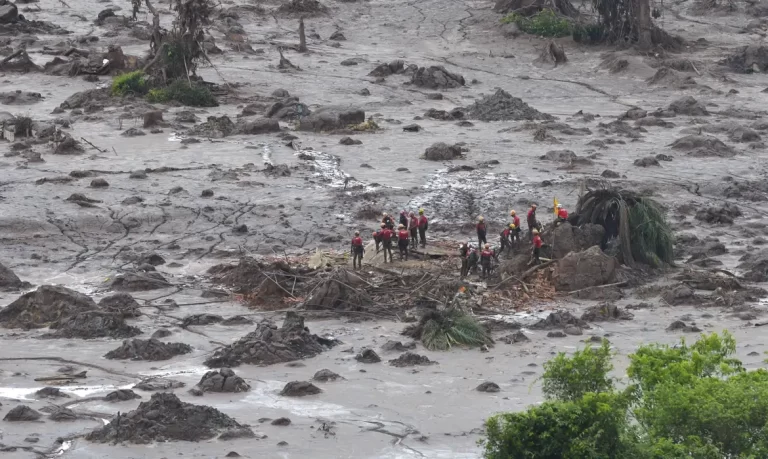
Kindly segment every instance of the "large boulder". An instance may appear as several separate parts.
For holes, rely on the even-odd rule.
[[[618,260],[603,253],[599,246],[594,246],[582,252],[572,252],[558,262],[554,276],[555,290],[560,291],[571,291],[610,283],[615,280]]]
[[[0,263],[0,290],[9,289],[15,289],[26,288],[29,284],[21,281],[17,275],[10,269]]]
[[[228,368],[222,368],[221,370],[215,371],[210,371],[205,374],[197,385],[198,389],[201,393],[208,392],[244,392],[249,391],[251,387],[239,376],[234,373],[234,371]]]
[[[250,135],[255,135],[278,132],[281,130],[277,119],[263,118],[258,118],[253,120],[247,120],[239,121],[236,126],[236,133]]]
[[[8,2],[3,2],[4,3],[0,8],[0,24],[9,24],[15,22],[18,18],[18,10],[15,4]]]
[[[424,159],[434,161],[441,161],[457,159],[462,157],[461,147],[456,145],[451,145],[441,142],[437,142],[425,150]]]
[[[451,73],[442,66],[431,66],[429,67],[421,67],[412,75],[411,83],[416,86],[431,89],[443,89],[460,87],[465,85],[464,77],[458,74]]]
[[[350,107],[324,107],[319,109],[307,117],[301,119],[299,123],[298,130],[303,131],[312,131],[316,132],[340,130],[348,128],[349,126],[359,124],[365,122],[365,113],[362,109],[358,109]]]
[[[40,328],[47,327],[52,323],[84,312],[98,309],[96,303],[89,297],[83,294],[64,287],[47,285],[43,285],[35,291],[24,294],[12,303],[0,311],[0,324],[9,328]]]
[[[568,222],[564,222],[553,229],[550,234],[545,234],[545,240],[551,241],[554,258],[561,259],[569,253],[582,251],[601,243],[605,234],[605,227],[595,224],[585,224],[579,227],[573,226]]]

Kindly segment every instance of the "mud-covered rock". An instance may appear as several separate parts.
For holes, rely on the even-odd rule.
[[[574,316],[569,311],[556,311],[549,314],[546,318],[539,321],[531,326],[531,329],[540,330],[544,330],[561,329],[570,325],[574,325],[583,328],[589,328],[586,322]]]
[[[274,426],[287,426],[291,424],[291,420],[290,419],[285,417],[281,417],[272,421],[270,424]]]
[[[204,362],[207,367],[234,367],[244,363],[262,365],[268,365],[289,362],[316,356],[322,352],[333,343],[312,334],[304,327],[304,318],[291,311],[286,314],[285,320],[281,328],[277,328],[273,323],[260,323],[255,330],[232,344],[216,350],[212,356]]]
[[[235,134],[252,135],[257,135],[271,133],[280,132],[280,127],[277,119],[265,118],[260,118],[254,119],[241,120],[235,125]]]
[[[555,119],[551,115],[543,113],[531,107],[520,99],[511,95],[502,89],[498,89],[493,95],[486,96],[472,105],[465,108],[465,117],[469,119],[475,119],[483,121],[532,120],[551,120]]]
[[[482,392],[493,393],[500,392],[500,387],[496,383],[489,381],[487,381],[482,383],[478,386],[476,388],[477,391]]]
[[[234,373],[234,371],[228,368],[223,368],[220,370],[207,372],[201,379],[197,386],[201,392],[233,392],[233,393],[250,391],[251,386],[246,383],[244,379]]]
[[[755,73],[768,72],[768,46],[761,45],[755,43],[738,49],[724,60],[720,63],[728,66],[734,71],[740,73]]]
[[[613,304],[609,303],[604,303],[590,307],[581,315],[581,320],[585,321],[596,322],[620,320],[630,320],[634,318],[634,315]]]
[[[298,130],[303,131],[311,131],[315,132],[334,131],[346,129],[351,126],[365,122],[365,112],[361,109],[349,107],[334,107],[322,107],[306,117],[301,118],[298,126]]]
[[[42,414],[35,410],[25,405],[19,405],[9,410],[6,414],[3,419],[4,421],[15,422],[34,421],[39,420],[42,416]]]
[[[173,358],[174,356],[186,354],[192,352],[192,347],[183,343],[164,343],[151,338],[147,340],[135,339],[124,341],[120,347],[107,353],[104,357],[108,359],[122,359],[156,361],[167,360]]]
[[[463,157],[461,147],[457,145],[451,145],[441,142],[437,142],[425,150],[424,159],[434,161],[443,161],[457,159]]]
[[[347,136],[340,139],[339,144],[349,146],[354,145],[361,145],[362,141]]]
[[[518,331],[514,333],[506,336],[499,339],[499,341],[503,342],[506,344],[512,344],[531,341],[529,340],[531,339],[527,337],[523,331]]]
[[[158,393],[153,395],[149,401],[141,403],[137,409],[114,419],[108,424],[86,435],[86,440],[98,443],[107,443],[121,441],[138,444],[145,444],[155,441],[197,441],[210,439],[228,429],[247,429],[232,418],[209,406],[195,405],[180,401],[177,396],[171,393]]]
[[[161,328],[157,330],[151,335],[151,338],[158,339],[166,338],[167,337],[172,335],[172,332],[166,328]]]
[[[380,347],[383,352],[406,352],[412,350],[416,348],[416,343],[412,341],[404,344],[399,341],[390,340]]]
[[[636,159],[633,164],[638,167],[648,167],[657,166],[655,167],[661,166],[659,162],[655,157],[651,156],[647,156],[642,158]]]
[[[762,137],[754,130],[748,127],[740,126],[729,131],[728,135],[730,140],[734,142],[744,143],[747,142],[756,142],[762,140]]]
[[[356,355],[355,358],[358,362],[370,364],[371,363],[377,363],[381,362],[381,359],[376,352],[369,348],[364,348],[361,352]]]
[[[20,279],[11,269],[0,263],[0,290],[7,290],[27,288],[31,285],[26,282],[22,282]]]
[[[419,355],[415,353],[410,352],[406,352],[395,359],[389,360],[389,365],[397,367],[406,367],[413,366],[430,365],[437,364],[437,362],[431,360],[425,356]]]
[[[676,320],[669,325],[666,329],[668,331],[680,331],[690,333],[697,333],[703,331],[694,324],[687,324],[680,320]]]
[[[44,335],[45,338],[70,338],[89,339],[102,338],[106,337],[116,339],[122,339],[134,337],[142,333],[141,330],[126,323],[123,315],[119,313],[115,313],[98,311],[87,311],[63,318],[51,324],[50,327],[54,332]]]
[[[104,398],[105,401],[110,402],[114,402],[127,401],[141,398],[141,396],[137,394],[131,389],[119,389],[114,391],[107,394]]]
[[[195,126],[187,132],[188,135],[192,135],[210,138],[223,138],[234,134],[236,130],[235,124],[230,118],[225,115],[221,116],[222,117],[209,116],[206,121]]]
[[[738,266],[739,269],[745,272],[743,276],[746,280],[754,282],[763,282],[768,281],[768,249],[761,249],[763,250],[749,252],[739,259],[740,263]]]
[[[150,377],[141,381],[132,387],[134,389],[152,392],[153,391],[166,391],[184,387],[185,383],[176,380],[158,377]]]
[[[553,280],[557,291],[573,291],[584,288],[607,284],[615,281],[616,271],[618,267],[618,262],[615,258],[604,254],[598,245],[581,252],[572,252],[557,262]]]
[[[733,204],[727,202],[723,205],[718,207],[710,207],[697,211],[695,215],[695,219],[712,224],[733,224],[734,219],[743,215],[739,207]]]
[[[403,73],[405,70],[405,63],[401,60],[396,60],[388,63],[384,63],[377,65],[377,67],[368,74],[370,76],[382,78],[395,74]]]
[[[35,395],[40,398],[69,398],[70,396],[62,391],[56,387],[52,387],[48,386],[41,389],[35,392]]]
[[[673,306],[687,304],[695,304],[699,302],[699,300],[694,290],[686,285],[678,284],[663,288],[660,295],[662,301],[668,305]]]
[[[464,77],[458,74],[452,73],[447,70],[442,66],[432,66],[428,67],[421,67],[412,75],[411,84],[420,87],[431,89],[445,89],[461,87],[465,85]]]
[[[77,420],[78,418],[77,414],[69,408],[61,407],[54,407],[48,417],[48,419],[57,422],[69,422]]]
[[[561,259],[571,252],[580,252],[602,243],[605,232],[605,228],[601,225],[595,224],[586,224],[579,226],[574,226],[567,222],[564,222],[556,227],[549,233],[544,235],[546,240],[556,240],[553,256],[557,259]]]
[[[145,291],[171,287],[172,285],[166,281],[162,274],[155,272],[146,272],[142,273],[127,273],[116,276],[109,286],[116,291],[128,292]]]
[[[9,328],[40,328],[49,326],[53,322],[85,312],[98,309],[96,303],[89,297],[83,294],[64,287],[47,285],[43,285],[36,290],[23,295],[0,311],[0,325]]]
[[[220,322],[221,325],[229,326],[242,325],[250,325],[254,323],[254,321],[246,317],[239,315],[233,316],[225,319]]]
[[[290,17],[310,17],[324,15],[328,13],[328,8],[323,4],[317,0],[291,0],[280,5],[276,12],[279,15]]]
[[[694,98],[690,96],[686,96],[672,102],[668,107],[668,110],[680,115],[697,116],[708,116],[709,113],[705,106],[699,102]]]
[[[696,157],[732,157],[736,154],[733,148],[725,144],[720,140],[714,136],[700,135],[689,135],[674,141],[669,147],[675,150],[685,151],[688,155]]]
[[[107,312],[116,313],[128,318],[133,318],[138,317],[141,315],[139,303],[129,294],[125,293],[118,293],[106,297],[99,301],[98,305],[100,309]]]
[[[299,397],[318,394],[323,391],[309,382],[303,381],[293,381],[288,383],[287,383],[283,389],[280,393],[282,396]]]
[[[335,381],[341,379],[345,379],[337,374],[327,369],[323,369],[316,372],[313,377],[312,380],[320,382],[324,382]]]
[[[181,327],[185,328],[189,326],[201,326],[215,324],[223,321],[222,317],[218,315],[205,313],[201,313],[185,317],[182,322]]]

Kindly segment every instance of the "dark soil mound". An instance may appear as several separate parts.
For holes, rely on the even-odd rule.
[[[30,284],[26,282],[22,282],[11,269],[8,268],[1,263],[0,264],[0,290],[8,290],[15,289],[28,288]]]
[[[381,362],[381,359],[376,352],[371,349],[365,347],[360,353],[355,356],[355,360],[362,363],[377,363]]]
[[[543,319],[531,326],[532,329],[543,330],[549,330],[561,328],[570,325],[575,325],[581,327],[588,328],[587,323],[580,319],[574,316],[569,311],[557,311],[549,314],[548,318]]]
[[[70,396],[63,392],[59,388],[53,387],[45,387],[35,392],[35,396],[42,398],[69,398]]]
[[[41,418],[42,414],[35,410],[25,405],[18,405],[12,409],[7,413],[3,419],[5,421],[13,422],[30,421],[35,421]]]
[[[107,425],[88,434],[85,438],[91,442],[104,443],[126,441],[130,443],[145,444],[155,441],[197,441],[211,439],[219,433],[228,429],[248,429],[238,423],[232,418],[211,407],[182,402],[173,393],[159,393],[153,395],[148,402],[142,402],[137,409],[114,419]]]
[[[279,15],[293,17],[300,17],[298,16],[309,17],[323,15],[328,13],[328,8],[317,0],[291,0],[286,3],[282,4],[276,11]]]
[[[134,339],[124,341],[120,347],[107,353],[104,357],[108,359],[121,359],[157,361],[170,359],[175,356],[190,353],[192,350],[191,346],[181,343],[164,343],[151,338],[147,340]]]
[[[291,424],[291,420],[290,419],[285,417],[281,417],[281,418],[276,419],[271,422],[271,425],[278,426],[287,426]]]
[[[181,325],[182,328],[185,328],[191,325],[200,325],[198,326],[206,325],[215,324],[224,320],[221,316],[213,314],[201,313],[203,314],[197,314],[185,317]]]
[[[310,395],[314,395],[318,394],[322,392],[322,390],[310,383],[305,381],[294,381],[286,384],[284,388],[280,393],[280,395],[285,396],[300,397]]]
[[[242,392],[249,391],[251,387],[246,383],[244,379],[238,376],[230,368],[223,368],[218,371],[209,371],[203,376],[197,386],[202,392]]]
[[[712,224],[718,223],[727,224],[733,224],[734,219],[743,215],[739,207],[734,204],[726,202],[723,206],[717,207],[710,207],[697,211],[695,215],[695,219]]]
[[[500,391],[500,387],[496,383],[488,381],[486,381],[477,386],[476,390],[482,392],[495,393]]]
[[[107,337],[117,339],[122,339],[134,337],[142,333],[138,328],[128,325],[122,315],[114,313],[109,313],[97,311],[88,311],[69,317],[67,317],[51,324],[50,328],[56,331],[43,336],[49,338],[69,338],[90,339]]]
[[[103,298],[98,304],[99,308],[105,311],[119,314],[125,317],[135,318],[141,315],[139,303],[129,294],[125,293],[119,293]]]
[[[171,379],[156,377],[150,377],[136,384],[133,389],[148,391],[165,391],[184,387],[185,383]]]
[[[684,97],[674,101],[669,105],[668,110],[672,111],[677,114],[692,116],[707,116],[710,114],[703,104],[699,103],[696,99],[690,96]]]
[[[221,324],[226,326],[243,325],[250,325],[254,323],[254,321],[246,317],[238,315],[239,316],[234,316],[227,318],[220,322]]]
[[[412,350],[416,348],[416,342],[409,342],[404,344],[399,341],[388,340],[383,346],[382,344],[381,350],[385,352],[406,352]]]
[[[733,71],[741,73],[759,73],[768,71],[768,46],[761,46],[754,44],[739,49],[733,54],[720,63],[731,68]]]
[[[40,328],[48,326],[54,322],[83,312],[97,309],[95,302],[90,298],[83,294],[64,287],[45,285],[32,292],[26,293],[9,305],[0,311],[0,324],[8,328]]]
[[[681,331],[689,333],[697,333],[703,331],[694,324],[689,325],[684,322],[680,320],[676,320],[666,328],[667,331]]]
[[[339,268],[317,286],[305,303],[304,308],[312,310],[326,310],[330,309],[343,310],[361,310],[366,306],[372,304],[372,299],[366,294],[365,281],[357,274],[346,269]]]
[[[632,320],[634,315],[620,308],[613,304],[605,303],[588,308],[581,317],[581,320],[594,322],[620,320]]]
[[[461,147],[457,145],[452,146],[442,142],[437,142],[425,150],[424,159],[434,161],[442,161],[458,159],[462,157]]]
[[[166,288],[171,286],[159,272],[144,272],[142,273],[128,273],[116,276],[112,282],[111,287],[113,290],[125,292],[144,291]]]
[[[396,60],[389,63],[384,63],[380,64],[373,70],[368,74],[370,76],[383,78],[395,74],[405,73],[405,63],[401,60]]]
[[[413,85],[430,89],[444,89],[461,87],[465,85],[465,81],[463,76],[449,72],[442,66],[432,66],[428,67],[419,67],[412,76],[411,82]]]
[[[118,389],[118,390],[111,392],[104,397],[105,401],[112,402],[126,401],[136,399],[142,398],[131,389]]]
[[[486,96],[465,109],[465,117],[469,119],[475,119],[483,121],[529,120],[554,120],[552,116],[538,111],[528,105],[519,98],[512,96],[503,90],[499,89],[492,95]]]
[[[735,152],[732,147],[726,145],[716,137],[703,135],[689,135],[676,140],[670,146],[672,149],[686,151],[688,155],[699,157],[731,157],[735,156]]]
[[[327,369],[323,369],[316,372],[312,379],[319,382],[324,382],[335,381],[339,379],[345,379],[337,374]]]
[[[304,319],[293,312],[288,312],[281,328],[269,323],[260,323],[255,330],[231,345],[216,350],[213,356],[204,362],[207,367],[234,367],[244,363],[266,365],[289,362],[318,355],[334,343],[311,334],[304,326]]]
[[[436,364],[438,362],[432,361],[425,356],[423,356],[410,352],[406,352],[397,358],[389,361],[389,365],[397,367],[405,367],[421,365],[431,365]]]
[[[530,338],[527,337],[524,332],[518,331],[514,333],[501,338],[499,340],[507,344],[511,344],[530,341]]]

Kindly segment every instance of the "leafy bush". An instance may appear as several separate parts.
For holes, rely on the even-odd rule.
[[[154,103],[166,103],[171,101],[175,101],[187,106],[204,107],[214,107],[219,105],[216,99],[207,87],[197,84],[182,80],[176,80],[164,88],[157,88],[150,90],[147,96],[147,101]]]
[[[135,95],[142,95],[146,94],[149,86],[143,71],[139,70],[127,73],[116,76],[113,80],[111,89],[112,95],[116,96]]]
[[[685,342],[673,347],[652,344],[640,347],[630,358],[629,385],[623,392],[615,388],[607,373],[611,370],[607,342],[598,349],[587,348],[570,358],[561,354],[547,364],[543,377],[545,392],[550,400],[523,413],[504,413],[492,417],[486,421],[487,438],[483,441],[486,459],[683,459],[768,458],[768,370],[746,371],[739,360],[733,358],[735,342],[729,333],[705,335],[689,347]]]
[[[420,340],[425,347],[430,350],[448,350],[454,345],[480,346],[493,343],[488,330],[473,317],[456,308],[450,308],[440,311],[431,311],[422,317],[418,324],[408,327],[402,334]]]
[[[571,35],[572,27],[571,21],[567,18],[559,16],[557,13],[550,9],[544,9],[529,18],[518,13],[511,13],[501,19],[503,23],[514,23],[519,27],[521,31],[529,34],[547,37],[562,37]]]

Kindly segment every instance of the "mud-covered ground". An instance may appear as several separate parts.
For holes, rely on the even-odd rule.
[[[260,3],[265,12],[227,1],[222,8],[237,6],[243,34],[231,34],[225,19],[216,19],[210,31],[222,51],[198,72],[207,80],[230,88],[220,107],[194,111],[200,124],[208,116],[236,116],[250,103],[267,110],[275,90],[284,89],[312,109],[340,105],[362,109],[383,129],[351,135],[362,144],[340,145],[341,135],[295,132],[293,122],[281,122],[282,133],[183,141],[191,124],[175,120],[187,108],[160,106],[168,123],[158,134],[142,128],[143,102],[109,105],[95,111],[51,113],[73,93],[110,85],[110,81],[5,71],[0,79],[0,92],[29,91],[43,95],[30,104],[2,106],[0,110],[44,121],[68,120],[67,132],[86,148],[82,155],[52,155],[47,145],[33,145],[43,163],[0,142],[0,262],[32,285],[60,284],[100,299],[110,293],[109,282],[154,252],[168,261],[157,268],[173,287],[134,293],[144,315],[129,322],[143,331],[142,340],[164,325],[174,332],[165,341],[190,344],[193,352],[158,362],[107,360],[101,356],[120,345],[120,340],[38,339],[46,330],[0,329],[0,417],[21,402],[37,410],[56,402],[79,413],[76,421],[0,422],[4,457],[54,456],[79,458],[222,457],[234,450],[244,457],[315,458],[476,458],[483,420],[497,411],[520,410],[542,399],[535,379],[554,352],[574,350],[590,335],[607,335],[618,353],[617,376],[623,376],[624,357],[643,342],[676,342],[682,333],[664,331],[676,319],[693,322],[705,331],[728,329],[738,338],[740,356],[750,368],[763,365],[762,329],[755,327],[766,307],[750,299],[737,311],[717,307],[671,306],[658,297],[640,298],[630,289],[616,305],[647,303],[651,308],[633,309],[634,320],[597,324],[584,335],[548,339],[546,331],[526,330],[530,343],[498,344],[487,353],[457,349],[440,353],[416,350],[439,364],[412,368],[392,368],[386,361],[399,355],[379,351],[388,339],[401,339],[402,322],[317,320],[306,323],[313,333],[337,337],[343,344],[297,365],[241,366],[234,370],[252,386],[250,392],[193,396],[187,392],[208,369],[201,363],[216,350],[253,330],[253,325],[179,327],[180,319],[196,312],[282,321],[282,314],[257,312],[228,299],[201,298],[207,267],[245,255],[306,254],[317,248],[346,250],[351,233],[376,228],[376,220],[357,217],[360,210],[389,211],[424,207],[431,220],[430,235],[436,238],[472,237],[470,223],[481,214],[494,226],[506,220],[508,211],[537,201],[547,222],[553,197],[572,209],[584,179],[593,187],[601,181],[650,193],[666,206],[676,233],[718,238],[726,249],[704,254],[738,275],[739,258],[765,244],[766,149],[759,137],[767,135],[765,73],[739,74],[719,62],[746,45],[764,43],[766,26],[744,11],[696,13],[690,1],[666,5],[658,25],[689,42],[681,52],[650,54],[560,40],[570,61],[553,69],[534,63],[546,41],[524,35],[506,38],[491,1],[422,1],[326,2],[328,13],[306,18],[309,53],[299,54],[287,47],[297,43],[298,19],[275,12],[280,1]],[[143,398],[111,404],[99,398],[155,374],[186,383],[174,392],[184,401],[212,406],[254,429],[256,438],[133,445],[89,442],[81,438],[56,442],[88,432],[149,399],[151,392],[135,390]],[[54,34],[49,30],[4,31],[3,45],[15,49],[25,40],[30,57],[40,66],[51,59],[50,49],[70,44],[99,51],[118,43],[126,54],[142,55],[148,47],[145,35],[118,22],[94,23],[98,10],[110,8],[129,16],[130,3],[47,0],[18,6],[27,19],[49,21],[72,33]],[[526,121],[443,121],[424,117],[426,110],[466,107],[499,88],[568,125],[526,126]],[[392,75],[381,80],[367,75],[379,64],[399,60],[420,66],[441,65],[465,78],[466,86],[441,90],[411,86],[407,75]],[[322,394],[289,399],[278,394],[288,381],[306,380],[325,367],[346,379],[319,384]],[[54,375],[67,364],[88,375],[60,388],[71,397],[50,401],[34,394],[47,383],[34,379]],[[696,212],[728,201],[742,210],[731,225],[696,220]],[[434,142],[463,143],[464,157],[451,161],[427,161],[420,157]],[[710,150],[671,148],[677,139],[701,133],[723,141]],[[578,315],[594,303],[565,297],[535,305],[534,309],[568,308]],[[685,95],[699,101],[694,116],[666,109]],[[367,346],[377,350],[383,363],[359,364],[354,353]],[[563,163],[539,158],[555,150],[569,150],[582,159]],[[680,267],[703,244],[679,245]],[[280,46],[298,70],[282,71],[278,68]],[[488,394],[474,389],[483,381],[497,382],[502,391]],[[77,192],[96,201],[85,207],[66,199]],[[0,292],[0,306],[7,306],[23,292]],[[159,3],[163,24],[171,25],[168,3]],[[267,165],[287,165],[291,175],[275,174]],[[120,134],[135,126],[147,134],[130,138]],[[301,156],[287,143],[286,132],[296,136]],[[624,117],[633,107],[648,111],[644,117]],[[273,426],[270,421],[284,416],[292,420],[289,426]],[[641,167],[635,160],[659,157],[658,164]],[[655,280],[662,285],[675,282],[672,271]],[[402,127],[416,122],[423,129],[406,133]],[[98,177],[107,180],[109,187],[89,186]],[[84,178],[70,178],[71,171],[92,171]],[[165,299],[177,302],[179,309],[163,307]],[[346,40],[328,38],[340,30]],[[139,20],[151,20],[143,8]]]

